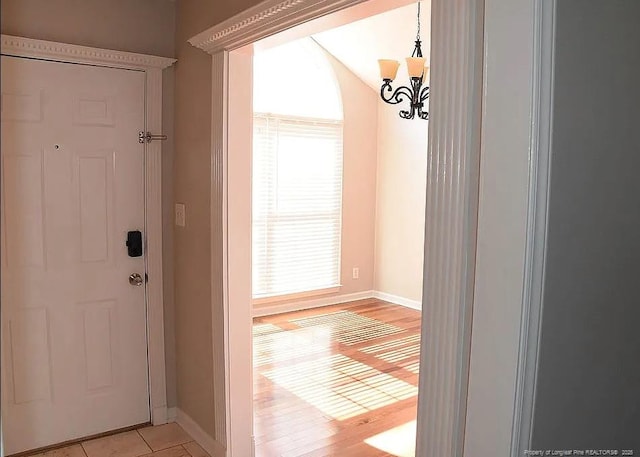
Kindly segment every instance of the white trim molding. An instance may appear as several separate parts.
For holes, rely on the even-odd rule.
[[[253,307],[265,307],[270,304],[288,302],[296,300],[300,301],[304,299],[308,300],[314,297],[317,297],[339,293],[341,289],[342,285],[337,285],[337,286],[320,289],[299,292],[282,295],[269,296],[260,298],[252,298],[252,303]]]
[[[228,51],[236,49],[305,22],[360,3],[367,0],[266,0],[261,3],[242,12],[200,33],[189,40],[190,44],[211,54],[224,50]]]
[[[146,270],[148,278],[146,286],[148,341],[148,354],[152,424],[157,425],[167,422],[165,347],[164,340],[164,318],[162,236],[162,141],[146,143],[145,152],[145,194]],[[162,70],[154,67],[146,70],[146,102],[145,131],[162,133]]]
[[[226,455],[225,447],[218,442],[206,432],[188,415],[178,408],[175,408],[175,422],[179,424],[184,430],[191,437],[212,457],[222,457]]]
[[[355,293],[329,296],[303,300],[296,300],[285,303],[274,303],[266,305],[258,305],[254,304],[253,309],[253,317],[259,317],[296,311],[310,309],[351,302],[359,300],[374,298],[377,292],[370,290]]]
[[[459,457],[463,455],[465,431],[472,316],[474,298],[477,215],[480,150],[484,2],[475,0],[433,0],[431,7],[432,28],[431,45],[431,81],[425,226],[424,289],[422,311],[421,375],[419,381],[417,455],[428,457]]]
[[[227,434],[230,412],[229,365],[231,346],[229,340],[228,265],[227,200],[227,131],[228,65],[228,52],[221,52],[212,57],[212,129],[211,186],[211,279],[212,301],[213,367],[215,437],[218,442],[229,445]]]
[[[290,312],[319,308],[334,305],[375,298],[386,302],[416,310],[421,311],[421,302],[396,295],[374,290],[367,290],[348,294],[336,295],[303,300],[297,300],[284,303],[276,303],[268,305],[253,305],[253,317],[260,317]]]
[[[153,68],[162,69],[169,67],[175,63],[177,59],[128,52],[95,48],[83,46],[20,37],[2,34],[1,39],[2,54],[7,55],[65,62],[81,63],[146,71]]]
[[[167,423],[176,422],[177,420],[178,408],[176,407],[170,407],[168,408],[167,409]]]
[[[485,2],[485,19],[482,103],[482,140],[476,262],[476,285],[474,289],[474,304],[465,432],[464,455],[476,457],[513,456],[514,414],[516,408],[516,393],[520,336],[526,290],[526,256],[530,221],[531,167],[535,162],[531,136],[535,120],[534,107],[536,69],[535,64],[535,23],[536,7],[544,3],[537,0],[494,0]]]
[[[145,258],[148,280],[146,285],[149,377],[150,411],[152,423],[155,425],[167,423],[166,376],[164,338],[164,327],[162,249],[162,196],[161,142],[152,142],[145,145]],[[160,134],[162,127],[162,69],[171,66],[176,59],[46,41],[1,34],[0,39],[2,55],[108,67],[142,71],[145,73],[145,126],[140,127],[148,131]]]
[[[373,291],[373,297],[387,302],[420,311],[422,310],[422,301],[414,300],[404,297],[379,291]]]
[[[529,178],[527,241],[525,262],[523,304],[521,324],[517,376],[516,394],[514,410],[512,443],[510,457],[516,457],[524,455],[525,450],[531,449],[536,382],[538,369],[543,306],[544,278],[546,258],[548,223],[549,189],[551,171],[552,127],[555,33],[555,15],[557,0],[551,0],[547,2],[536,2],[534,22],[534,64],[532,114],[531,151]]]

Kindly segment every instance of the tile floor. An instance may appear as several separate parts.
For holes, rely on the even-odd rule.
[[[144,456],[153,457],[210,457],[176,422],[164,425],[146,427],[135,430],[86,441],[66,447],[53,450],[38,454],[34,454],[29,457],[140,457]]]

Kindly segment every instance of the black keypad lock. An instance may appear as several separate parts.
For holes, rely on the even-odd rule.
[[[142,235],[141,231],[136,230],[134,231],[129,231],[127,234],[127,239],[126,244],[128,251],[128,257],[141,257],[143,254],[143,250]]]

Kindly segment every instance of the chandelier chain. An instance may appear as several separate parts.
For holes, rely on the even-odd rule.
[[[416,39],[417,41],[420,40],[420,33],[421,29],[420,18],[420,1],[418,1],[417,18],[417,32]]]

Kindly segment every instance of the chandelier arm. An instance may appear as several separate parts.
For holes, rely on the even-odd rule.
[[[388,98],[384,92],[390,92],[393,90],[391,86],[390,82],[386,82],[382,85],[380,94],[382,99],[387,103],[395,105],[401,103],[404,97],[410,102],[412,101],[414,96],[413,91],[409,87],[403,86],[398,87]]]
[[[409,120],[414,118],[415,114],[416,111],[414,106],[412,105],[410,110],[402,110],[399,112],[399,116],[404,119],[408,119]]]
[[[422,102],[426,101],[429,97],[429,86],[425,86],[420,92],[420,95],[419,99],[421,103]]]
[[[429,113],[425,111],[423,111],[421,105],[418,109],[418,114],[419,118],[425,120],[429,120]]]

